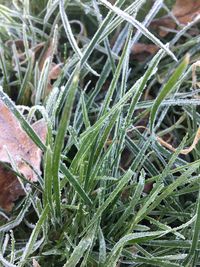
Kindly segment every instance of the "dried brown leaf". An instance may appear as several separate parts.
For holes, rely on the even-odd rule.
[[[145,184],[143,192],[147,193],[151,192],[151,191],[153,187],[153,182],[149,182],[151,183],[147,183]]]
[[[33,260],[33,267],[41,267],[38,262],[34,259]]]
[[[192,85],[194,89],[197,89],[197,87],[200,87],[200,83],[198,82],[197,81],[197,76],[196,71],[197,67],[200,67],[200,61],[195,62],[192,66]]]
[[[144,61],[148,56],[153,55],[160,49],[156,46],[157,45],[151,44],[138,43],[136,44],[132,47],[132,52],[134,59],[137,59],[139,61]]]
[[[186,24],[190,22],[199,14],[200,14],[200,0],[176,0],[176,2],[172,10],[173,15],[178,19],[181,24]]]
[[[179,23],[185,25],[193,21],[196,16],[200,14],[200,0],[176,0],[175,4],[172,9],[172,15],[176,18]],[[174,20],[169,16],[167,16],[157,19],[152,22],[151,26],[158,29],[159,31],[160,36],[165,37],[168,33],[167,28],[171,29],[175,29],[176,28],[176,24]],[[165,31],[162,27],[166,28]]]
[[[45,42],[40,42],[42,43],[39,43],[35,46],[32,48],[32,51],[36,53],[40,51],[41,53],[41,49],[44,48]]]
[[[42,70],[42,69],[46,60],[50,57],[51,57],[52,59],[53,55],[57,52],[55,51],[56,49],[55,45],[52,40],[51,39],[48,47],[47,47],[42,56],[39,63],[39,68],[41,72]]]
[[[45,89],[43,98],[44,98],[49,95],[49,94],[51,91],[53,86],[51,84],[51,80],[56,80],[59,76],[61,72],[61,68],[62,64],[63,63],[57,64],[53,62],[52,61],[53,57],[56,53],[57,49],[57,43],[55,43],[51,40],[49,44],[49,45],[44,53],[41,58],[39,64],[39,70],[42,71],[44,65],[46,60],[49,58],[51,59],[51,62],[48,77],[47,86]]]
[[[24,43],[23,39],[18,39],[16,40],[9,40],[6,42],[6,46],[10,47],[11,48],[14,43],[18,52],[19,53],[23,53],[25,49]]]
[[[63,63],[57,64],[52,61],[53,60],[53,56],[57,53],[57,41],[50,40],[48,45],[45,50],[44,48],[45,46],[45,42],[38,43],[38,44],[33,47],[31,47],[29,42],[29,49],[33,58],[33,62],[39,60],[39,68],[40,72],[41,72],[47,59],[50,58],[50,65],[47,83],[47,88],[45,88],[44,93],[44,98],[50,93],[52,89],[51,80],[56,80],[59,76],[61,72],[61,65],[62,67]],[[12,40],[7,41],[6,44],[9,48],[12,48],[12,45],[15,44],[17,52],[17,56],[21,66],[27,63],[27,58],[26,58],[24,42],[22,39],[19,39],[14,41]],[[13,64],[14,70],[16,67],[16,63],[14,57],[13,58]],[[32,101],[34,101],[34,96],[35,92],[33,92],[32,95]]]
[[[0,130],[1,128],[0,135],[0,157],[1,161],[5,162],[10,163],[10,159],[7,152],[9,152],[16,164],[20,172],[29,180],[33,181],[37,181],[37,176],[33,171],[23,160],[23,159],[30,163],[38,172],[40,170],[40,166],[41,156],[42,152],[29,137],[22,128],[19,122],[5,104],[0,99]],[[33,127],[44,143],[46,134],[47,129],[44,120],[40,120],[33,124]]]
[[[200,126],[199,129],[198,129],[192,144],[190,147],[183,149],[180,151],[180,154],[186,155],[190,153],[193,149],[195,149],[200,139]],[[161,138],[157,136],[157,139],[160,144],[165,147],[174,152],[178,149],[176,148],[175,148],[170,144]],[[149,133],[150,131],[147,127],[143,126],[136,126],[136,128],[140,129],[144,129],[148,131]]]
[[[0,207],[4,209],[5,211],[10,212],[12,209],[14,205],[14,201],[15,201],[21,196],[25,195],[25,193],[20,184],[20,183],[14,173],[4,167],[2,163],[0,163]]]
[[[13,114],[3,102],[4,101],[0,100],[0,156],[1,162],[11,163],[10,156],[15,163],[17,167],[19,172],[23,174],[27,179],[33,182],[37,181],[37,176],[31,168],[25,161],[27,161],[40,174],[40,167],[42,152],[30,138],[22,128],[19,122]],[[0,165],[0,206],[7,210],[11,209],[13,205],[13,201],[15,201],[19,196],[24,194],[24,193],[19,182],[15,176],[12,172],[8,171]],[[44,120],[40,120],[35,122],[32,126],[35,131],[39,136],[43,142],[45,142],[47,131],[46,124]]]
[[[180,152],[180,154],[184,154],[185,155],[189,154],[192,150],[196,148],[196,146],[198,143],[200,139],[200,128],[199,128],[196,134],[192,144],[191,146],[185,149],[182,149]],[[175,148],[170,144],[163,140],[162,138],[158,137],[157,138],[158,142],[165,147],[174,152],[176,151],[176,148]]]
[[[56,80],[59,76],[60,75],[62,70],[61,67],[63,64],[61,63],[62,64],[57,64],[53,63],[52,62],[51,67],[49,74],[49,80]]]
[[[51,83],[51,80],[56,80],[59,76],[60,75],[62,70],[61,67],[63,65],[62,63],[58,64],[52,63],[51,66],[50,71],[48,76],[47,87],[46,87],[44,92],[43,95],[43,99],[44,99],[49,95],[52,90],[53,86]],[[32,100],[34,97],[35,96],[32,96]]]

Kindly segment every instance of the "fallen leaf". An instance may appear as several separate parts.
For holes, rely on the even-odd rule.
[[[200,0],[176,0],[176,2],[172,10],[173,15],[178,19],[181,24],[186,24],[190,22],[199,14],[200,14]]]
[[[11,49],[13,45],[15,45],[17,52],[17,54],[20,64],[23,64],[26,58],[26,56],[24,42],[22,39],[19,39],[14,41],[12,40],[8,40],[5,45]],[[33,47],[30,47],[30,42],[29,44],[29,48],[32,52],[35,59],[36,61],[41,53],[43,46],[44,48],[45,42],[43,42],[38,44]],[[14,62],[14,59],[13,60]]]
[[[200,14],[200,0],[176,0],[175,4],[172,9],[172,14],[177,20],[180,24],[185,25],[193,21],[196,16]],[[168,34],[168,30],[166,29],[170,29],[174,30],[176,28],[176,24],[175,20],[173,20],[171,16],[164,16],[166,17],[159,18],[154,20],[151,24],[152,27],[159,30],[159,35],[163,37],[164,37]]]
[[[60,66],[64,65],[62,64],[63,63],[59,64],[58,64],[52,63],[50,69],[47,82],[47,86],[44,92],[43,93],[42,99],[44,99],[49,95],[53,88],[53,86],[51,82],[52,80],[56,80],[59,76],[60,75],[62,70]],[[33,103],[34,101],[35,93],[34,95],[33,93],[32,98]]]
[[[33,62],[35,62],[39,59],[39,68],[40,72],[41,72],[47,59],[50,58],[50,65],[49,72],[47,80],[47,86],[45,89],[44,96],[43,94],[43,99],[50,93],[53,87],[51,84],[51,80],[56,80],[59,76],[61,72],[61,66],[64,64],[62,63],[57,64],[53,62],[53,58],[54,56],[57,52],[57,41],[53,42],[51,39],[48,46],[44,50],[45,44],[45,42],[38,43],[38,44],[32,47],[30,43],[27,45],[29,45],[29,49],[33,58]],[[15,45],[17,54],[17,57],[21,66],[26,64],[27,60],[25,50],[24,41],[21,39],[19,39],[14,41],[10,40],[6,42],[6,45],[11,49],[13,45]],[[17,66],[16,67],[15,57],[14,56],[12,60],[13,62],[13,67],[15,71]],[[35,92],[33,92],[31,98],[34,103]]]
[[[159,49],[156,45],[152,44],[136,43],[138,44],[135,44],[132,48],[132,52],[134,59],[137,59],[138,61],[142,61],[146,60],[147,57],[151,55],[154,55]]]
[[[0,130],[1,128],[0,135],[0,157],[1,161],[5,162],[10,163],[10,159],[8,155],[7,150],[9,152],[16,164],[19,170],[27,179],[33,181],[37,181],[37,176],[33,171],[23,160],[23,159],[27,160],[30,164],[35,167],[35,169],[39,171],[40,167],[41,156],[42,152],[36,145],[29,137],[22,128],[19,122],[5,104],[0,99]],[[44,143],[46,134],[46,125],[44,120],[40,120],[32,125],[37,134],[38,134]]]
[[[190,147],[183,149],[180,151],[180,154],[184,154],[185,155],[189,154],[192,150],[196,148],[196,146],[198,143],[200,139],[200,128],[198,129],[192,144]],[[174,152],[176,151],[176,148],[175,148],[170,144],[165,141],[159,137],[157,137],[158,142],[165,147]]]
[[[15,201],[21,196],[25,195],[25,193],[20,184],[17,178],[13,172],[4,167],[2,163],[0,163],[0,207],[6,211],[9,212],[11,211],[14,205],[14,201]]]
[[[1,99],[0,102],[0,156],[1,162],[3,162],[11,164],[10,156],[14,162],[19,172],[23,174],[27,179],[33,182],[37,182],[37,177],[36,173],[32,170],[30,166],[33,166],[36,172],[40,173],[40,167],[42,152],[30,138],[22,128],[19,122],[13,114],[4,103]],[[0,167],[0,206],[8,210],[12,209],[13,203],[19,196],[24,194],[20,184],[16,177],[10,172],[5,170],[5,168]],[[47,128],[44,120],[40,120],[31,125],[43,142],[45,142],[47,132]],[[24,161],[27,161],[30,165],[29,165]]]
[[[194,139],[193,142],[190,147],[183,149],[180,151],[180,154],[186,155],[190,153],[191,151],[195,149],[200,139],[200,126],[197,131]],[[178,149],[175,148],[170,144],[168,142],[157,136],[158,137],[156,137],[159,143],[163,146],[174,152]],[[137,126],[134,128],[140,129],[144,129],[148,131],[149,133],[150,131],[147,127],[143,126]]]
[[[50,58],[51,63],[50,64],[49,72],[47,80],[47,86],[43,94],[43,99],[45,99],[49,94],[52,90],[53,87],[51,83],[51,80],[56,80],[59,76],[61,72],[61,66],[63,65],[62,63],[58,64],[55,63],[51,60],[53,60],[53,56],[56,54],[57,50],[57,43],[53,43],[53,41],[51,40],[46,50],[42,56],[39,63],[39,69],[41,72],[47,59]],[[32,99],[34,99],[34,95],[33,94]]]
[[[51,67],[49,74],[49,80],[56,80],[59,76],[60,75],[62,70],[61,67],[63,65],[62,63],[58,64],[53,63],[52,62]]]
[[[15,44],[17,51],[19,54],[24,52],[25,48],[23,39],[19,39],[15,40],[8,40],[6,43],[6,47],[7,45],[10,49],[14,43]]]
[[[153,188],[153,182],[149,182],[151,183],[147,183],[145,184],[143,192],[148,193],[146,194],[150,193]]]
[[[197,89],[197,87],[200,87],[200,83],[198,82],[197,81],[197,76],[196,71],[197,67],[200,67],[200,61],[199,60],[193,64],[192,67],[192,87],[195,89]]]
[[[32,48],[32,51],[37,55],[38,52],[39,55],[37,56],[34,57],[37,58],[38,58],[40,54],[41,53],[41,49],[44,48],[45,44],[45,42],[42,42],[38,44]]]
[[[168,17],[165,17],[153,20],[151,24],[150,25],[153,29],[157,30],[159,34],[161,37],[165,37],[169,32],[170,30],[174,30],[176,28],[176,24],[174,20],[173,21],[170,17],[166,16]]]
[[[56,52],[57,44],[55,45],[52,40],[50,40],[49,45],[43,53],[41,58],[39,62],[39,68],[41,72],[42,70],[46,60],[49,58],[51,58],[51,60]]]
[[[38,262],[34,259],[33,260],[33,267],[41,267]]]

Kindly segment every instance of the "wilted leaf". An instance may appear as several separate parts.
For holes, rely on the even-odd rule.
[[[44,47],[45,43],[46,42],[43,42],[38,44],[32,48],[32,50],[37,56],[37,53],[41,53],[41,49]],[[36,55],[35,58],[38,58]]]
[[[172,10],[173,15],[177,17],[177,18],[181,24],[187,24],[187,23],[192,21],[199,13],[200,15],[200,0],[176,0],[176,2]]]
[[[6,46],[7,46],[11,48],[13,44],[15,44],[17,51],[19,54],[24,52],[25,48],[23,39],[18,39],[16,40],[9,40],[6,42]]]
[[[145,184],[144,188],[144,192],[147,193],[148,193],[152,190],[153,186],[153,182]]]
[[[38,262],[34,259],[33,260],[33,267],[41,267]]]
[[[181,150],[180,153],[181,154],[187,155],[188,154],[194,149],[195,149],[195,148],[198,143],[200,139],[200,128],[199,128],[196,134],[192,144],[190,147],[186,148]],[[175,148],[170,144],[165,141],[159,137],[157,137],[158,142],[165,147],[174,152],[176,151],[176,148]]]
[[[197,67],[200,67],[200,61],[195,62],[192,66],[192,84],[193,88],[197,89],[197,86],[200,87],[200,83],[198,82],[197,81],[197,76],[196,71]]]
[[[50,40],[48,45],[44,50],[45,44],[45,42],[38,43],[38,44],[33,47],[32,48],[30,42],[29,45],[29,49],[33,58],[33,62],[39,61],[39,68],[40,72],[41,72],[47,59],[51,58],[50,59],[50,64],[48,76],[47,81],[47,86],[45,89],[43,97],[45,98],[51,91],[53,86],[52,87],[51,80],[56,80],[59,76],[61,72],[61,67],[63,64],[61,63],[57,64],[53,62],[53,58],[54,56],[57,52],[57,41]],[[16,48],[17,57],[19,61],[20,65],[24,65],[28,62],[27,61],[25,50],[24,41],[21,39],[19,39],[14,41],[12,40],[7,41],[6,44],[11,50],[14,44]],[[15,58],[13,55],[13,66],[16,71],[16,65]],[[34,101],[35,93],[36,92],[33,92],[32,97],[32,101]]]
[[[61,72],[61,68],[62,64],[63,63],[57,64],[53,62],[52,63],[53,57],[57,51],[57,43],[53,43],[52,39],[49,44],[49,45],[44,53],[41,58],[39,64],[39,68],[41,72],[43,68],[46,60],[47,60],[49,57],[51,61],[50,65],[49,72],[47,80],[47,86],[45,90],[43,98],[45,98],[51,91],[53,86],[51,84],[51,80],[56,80],[59,76]]]
[[[55,45],[52,40],[51,40],[48,47],[47,47],[42,56],[39,62],[39,67],[40,71],[41,71],[43,67],[46,60],[50,57],[52,58],[56,51],[56,49]]]
[[[159,47],[153,44],[146,44],[142,43],[139,43],[135,44],[132,48],[132,52],[134,59],[137,59],[139,61],[144,61],[148,56],[153,55],[159,50]]]
[[[172,14],[177,20],[180,24],[185,25],[193,21],[196,16],[200,14],[200,0],[176,0],[175,4],[172,9]],[[176,22],[170,16],[166,16],[161,18],[160,18],[153,21],[151,25],[152,27],[160,29],[159,30],[159,35],[163,37],[165,37],[168,33],[167,29],[172,29],[172,30],[176,28]]]
[[[15,163],[17,167],[19,172],[23,174],[27,179],[33,182],[37,181],[37,176],[30,166],[31,166],[40,174],[40,167],[42,152],[29,137],[23,129],[18,121],[1,99],[0,101],[0,158],[1,162],[11,163],[11,158]],[[17,179],[10,171],[6,171],[4,167],[0,167],[0,206],[9,211],[12,207],[12,202],[18,198],[19,196],[24,194],[24,193]],[[44,120],[40,120],[35,122],[32,126],[43,142],[45,142],[47,130]],[[29,165],[24,161],[27,161],[30,165]]]
[[[60,63],[62,64],[57,64],[53,63],[52,62],[51,67],[49,74],[49,80],[56,80],[59,76],[61,73],[61,66],[64,64]]]
[[[197,131],[194,139],[193,142],[190,147],[183,149],[180,151],[180,154],[186,155],[190,153],[193,149],[195,149],[200,139],[200,126]],[[163,139],[160,137],[158,136],[156,137],[158,142],[163,146],[174,152],[176,151],[176,147],[175,149],[173,146]],[[150,130],[147,127],[143,126],[136,126],[137,129],[144,129],[148,131],[150,134]]]
[[[14,205],[13,202],[19,198],[21,196],[25,195],[25,193],[20,184],[14,173],[9,170],[3,166],[2,162],[0,165],[0,207],[7,211],[7,212],[11,211]]]

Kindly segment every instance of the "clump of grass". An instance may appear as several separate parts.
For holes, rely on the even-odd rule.
[[[191,40],[188,26],[167,40],[169,44],[150,32],[147,26],[162,7],[162,0],[143,11],[146,15],[142,22],[137,21],[137,15],[148,1],[142,0],[129,1],[119,0],[113,6],[107,0],[75,1],[26,1],[22,2],[14,1],[11,7],[0,5],[1,40],[0,47],[1,86],[0,97],[19,120],[26,132],[43,151],[43,174],[37,186],[28,191],[26,197],[19,201],[11,214],[6,214],[1,210],[0,233],[0,261],[3,266],[32,266],[32,260],[36,259],[41,266],[104,266],[108,267],[123,266],[196,266],[200,264],[198,239],[200,227],[199,222],[199,145],[187,156],[181,156],[181,150],[192,143],[200,121],[198,106],[200,102],[191,86],[191,76],[192,68],[186,53],[190,53],[190,62],[194,62],[199,55],[199,36]],[[53,84],[52,90],[46,98],[42,97],[47,85],[50,60],[46,60],[41,73],[38,68],[38,59],[34,59],[31,48],[42,42],[47,42],[58,39],[58,51],[52,60],[63,65],[61,74]],[[161,48],[156,55],[135,67],[130,59],[132,45],[145,35],[146,41],[154,43]],[[34,115],[38,117],[44,117],[48,126],[48,139],[44,145],[29,124],[27,118]],[[176,152],[170,152],[160,144],[157,137],[168,134],[177,147]],[[24,40],[24,65],[20,64],[15,44],[16,39]],[[19,104],[30,105],[29,114],[23,116],[10,98]],[[13,40],[12,51],[7,48],[6,40]],[[150,91],[154,99],[148,98],[144,99],[144,94]],[[32,94],[37,96],[37,101],[33,101]],[[77,24],[81,29],[81,33],[77,33]],[[110,45],[111,38],[115,45]]]

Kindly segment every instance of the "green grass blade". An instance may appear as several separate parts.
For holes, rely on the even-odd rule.
[[[63,173],[66,177],[66,178],[72,185],[76,191],[83,200],[87,205],[91,206],[92,202],[91,200],[78,181],[72,174],[68,169],[62,162],[60,168]]]
[[[180,64],[172,75],[168,82],[166,83],[157,97],[155,101],[151,110],[150,119],[150,130],[152,131],[153,129],[156,116],[156,114],[160,105],[164,99],[174,88],[179,79],[186,69],[188,65],[189,61],[189,55],[186,55],[185,59]]]
[[[84,254],[87,250],[92,244],[96,233],[96,226],[94,226],[94,228],[88,231],[88,232],[85,237],[83,237],[79,243],[75,248],[69,259],[64,265],[63,267],[72,267],[77,266],[77,265],[80,260],[84,255]]]
[[[83,57],[82,53],[77,44],[72,31],[68,18],[65,12],[64,1],[65,0],[60,0],[59,5],[60,13],[63,24],[63,26],[65,30],[67,37],[75,53],[78,55],[79,59]],[[86,66],[94,75],[99,76],[97,72],[95,71],[86,63]]]
[[[30,195],[28,196],[27,197],[23,206],[19,213],[15,219],[1,226],[0,227],[0,233],[2,232],[6,232],[13,229],[19,225],[22,221],[31,204],[31,202]]]
[[[148,38],[157,45],[161,48],[176,61],[177,61],[176,57],[175,56],[169,49],[166,45],[165,45],[157,38],[150,32],[138,21],[128,14],[117,7],[116,6],[112,6],[108,1],[104,0],[100,0],[101,3],[114,12],[119,16],[130,23],[139,30]]]
[[[101,206],[97,209],[96,213],[95,213],[93,218],[89,224],[88,228],[94,224],[101,216],[104,211],[111,203],[119,193],[120,193],[123,188],[128,182],[131,178],[133,176],[133,172],[130,170],[128,170],[126,174],[119,180],[118,184],[111,194],[109,196]]]
[[[114,16],[112,13],[113,12],[109,12],[106,17],[102,22],[100,26],[94,35],[88,46],[86,50],[84,51],[83,56],[81,60],[81,67],[87,61],[94,49],[94,48],[98,42],[101,37],[102,34],[107,26],[112,20]],[[115,2],[115,6],[121,6],[126,1],[124,0],[118,0]]]
[[[49,210],[49,206],[46,206],[43,211],[33,231],[32,232],[28,242],[26,245],[25,249],[23,253],[20,261],[19,264],[20,267],[24,266],[27,262],[26,262],[28,258],[32,251],[34,245],[36,241],[42,227],[44,223],[47,218]]]
[[[136,233],[126,235],[119,240],[115,245],[112,250],[106,261],[107,265],[107,267],[115,267],[118,260],[119,255],[116,257],[118,253],[119,250],[123,248],[125,244],[129,241],[132,241],[132,243],[137,243],[138,241],[147,240],[148,240],[149,237],[154,238],[168,233],[164,231],[154,231],[156,232],[152,232]]]
[[[54,190],[56,205],[56,213],[60,219],[61,217],[61,209],[60,188],[60,183],[59,170],[61,157],[61,153],[64,143],[64,138],[70,121],[71,113],[79,80],[79,69],[78,67],[73,77],[72,83],[69,88],[67,97],[63,110],[56,137],[54,146],[53,155],[52,171],[53,179]]]
[[[145,174],[142,170],[140,177],[139,176],[139,181],[137,185],[133,196],[132,197],[132,201],[131,199],[130,204],[126,209],[113,228],[110,232],[109,235],[118,233],[116,232],[121,230],[120,229],[120,228],[126,220],[130,215],[134,209],[140,198],[144,189],[144,179]]]
[[[183,263],[183,266],[187,266],[189,267],[191,262],[195,255],[196,250],[197,252],[199,239],[200,227],[200,194],[199,192],[199,196],[197,200],[197,204],[196,219],[194,229],[193,235],[192,242],[189,252],[186,258]]]
[[[45,153],[44,166],[45,166],[44,171],[44,205],[45,207],[48,203],[52,211],[53,207],[52,190],[52,180],[52,151],[49,145]]]
[[[111,83],[109,87],[103,103],[102,105],[102,109],[100,115],[101,116],[103,116],[106,112],[112,99],[114,91],[116,88],[121,72],[124,62],[124,61],[126,58],[127,53],[129,52],[128,49],[131,36],[132,32],[133,31],[129,31],[129,33],[127,37],[127,40],[124,46],[123,51],[118,64],[115,72]]]
[[[161,50],[154,56],[154,57],[151,61],[146,72],[143,77],[141,83],[138,88],[137,88],[135,93],[132,99],[128,112],[126,120],[126,125],[129,126],[132,116],[132,115],[139,100],[142,94],[143,90],[144,90],[149,79],[156,73],[157,69],[157,67],[160,61],[164,55],[165,52]]]

